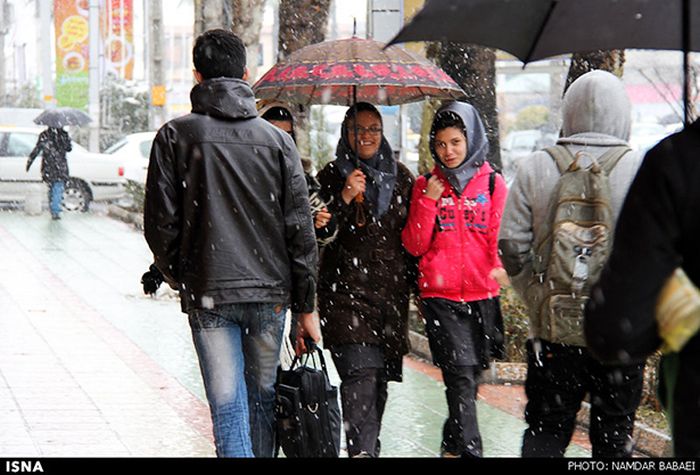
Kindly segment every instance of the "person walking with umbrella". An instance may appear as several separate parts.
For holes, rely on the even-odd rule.
[[[65,184],[69,177],[69,172],[66,153],[72,150],[72,145],[70,136],[63,128],[50,126],[40,134],[37,143],[28,158],[26,169],[27,173],[38,155],[42,156],[41,172],[43,181],[49,186],[49,203],[52,219],[59,220]]]
[[[503,357],[503,323],[498,299],[499,287],[510,285],[498,255],[497,238],[507,192],[503,178],[493,170],[486,160],[489,147],[484,127],[476,109],[467,103],[453,102],[443,106],[436,114],[430,134],[430,149],[436,165],[430,174],[419,177],[413,190],[408,222],[402,233],[403,243],[408,251],[419,258],[419,308],[426,323],[431,351],[445,383],[449,415],[444,425],[441,452],[446,457],[482,457],[482,443],[477,423],[476,402],[479,375],[493,357]]]
[[[335,159],[318,174],[322,196],[332,198],[328,208],[338,221],[338,237],[325,248],[321,260],[318,295],[318,305],[324,344],[329,347],[341,380],[341,395],[348,454],[352,456],[378,457],[380,453],[379,435],[387,396],[388,381],[402,381],[402,359],[408,350],[407,336],[408,304],[412,286],[415,281],[414,261],[401,245],[401,231],[405,225],[414,178],[406,167],[394,159],[392,149],[383,134],[383,123],[379,111],[369,103],[360,102],[348,110],[344,119]],[[364,227],[357,224],[356,207],[362,207],[366,221]],[[354,201],[359,194],[364,194],[364,202]]]

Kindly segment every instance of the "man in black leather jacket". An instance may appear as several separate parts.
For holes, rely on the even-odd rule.
[[[247,82],[245,47],[239,38],[226,30],[209,30],[196,39],[193,54],[197,84],[191,91],[192,113],[166,123],[157,134],[152,149],[147,180],[144,218],[145,236],[166,282],[180,291],[182,310],[187,313],[212,415],[217,456],[272,456],[274,444],[274,385],[287,305],[301,314],[298,326],[299,340],[309,336],[319,340],[318,324],[312,314],[315,295],[317,252],[305,178],[294,143],[287,134],[257,116],[254,95]],[[298,339],[298,351],[305,349]]]

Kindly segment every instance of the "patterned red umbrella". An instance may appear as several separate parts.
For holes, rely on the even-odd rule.
[[[462,100],[466,97],[464,91],[441,69],[419,55],[397,47],[384,48],[385,44],[376,41],[354,37],[352,38],[318,43],[303,48],[293,53],[285,60],[272,67],[253,87],[257,98],[265,100],[276,100],[287,103],[307,105],[315,104],[348,105],[361,101],[379,105],[395,105],[418,101],[427,97]]]

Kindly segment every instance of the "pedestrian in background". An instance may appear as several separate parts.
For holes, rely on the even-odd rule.
[[[69,177],[69,172],[66,154],[72,150],[72,143],[69,135],[63,128],[49,127],[39,135],[37,143],[28,158],[26,169],[27,173],[38,154],[42,156],[41,173],[43,182],[48,185],[49,205],[52,219],[56,220],[60,219],[64,189]]]
[[[640,164],[640,157],[628,149],[631,123],[630,103],[621,80],[606,71],[591,71],[574,81],[564,96],[562,134],[556,147],[522,158],[506,204],[499,240],[502,259],[516,289],[528,307],[530,335],[527,345],[527,365],[525,418],[528,425],[523,438],[522,453],[523,457],[562,457],[572,438],[577,413],[586,394],[590,394],[591,409],[589,434],[594,457],[630,457],[633,448],[632,437],[636,410],[641,398],[644,362],[605,366],[595,360],[586,346],[583,331],[583,307],[608,255],[616,219],[628,189]]]
[[[310,160],[301,158],[304,171],[314,223],[317,244],[320,250],[335,239],[337,232],[337,222],[328,210],[327,204],[320,194],[320,185],[318,181],[312,174],[312,164]],[[293,115],[287,105],[279,102],[258,103],[260,117],[264,119],[289,134],[296,144],[296,139]],[[296,342],[296,327],[299,317],[298,313],[293,313],[289,337],[292,342]]]
[[[151,152],[146,189],[144,220],[145,236],[155,257],[155,264],[171,286],[179,289],[183,313],[187,312],[211,413],[218,457],[272,457],[274,448],[274,388],[287,306],[291,300],[292,311],[300,313],[297,351],[304,351],[303,337],[319,340],[319,330],[313,316],[317,255],[307,189],[299,156],[290,136],[257,116],[254,94],[247,82],[245,45],[235,34],[224,30],[210,30],[197,37],[193,50],[194,74],[198,84],[191,91],[192,113],[168,122],[158,131]]]
[[[338,237],[324,249],[320,268],[318,305],[324,343],[330,350],[341,380],[341,398],[349,457],[378,457],[380,453],[379,435],[386,402],[388,381],[402,381],[402,358],[408,351],[408,313],[409,299],[415,276],[414,261],[401,245],[401,232],[407,219],[411,188],[414,180],[409,170],[394,159],[392,149],[383,134],[383,123],[379,110],[367,103],[358,103],[347,111],[343,122],[335,160],[328,164],[318,175],[324,197],[332,198],[328,208],[338,221]]]
[[[655,311],[661,288],[677,267],[681,267],[693,284],[700,287],[700,251],[697,246],[700,233],[700,166],[697,155],[700,150],[700,122],[696,121],[681,132],[663,140],[648,152],[630,189],[619,219],[612,254],[588,305],[585,322],[587,342],[592,353],[604,363],[619,365],[643,364],[646,358],[660,347]],[[670,422],[674,452],[677,457],[700,457],[700,334],[695,334],[679,352],[663,355],[660,370],[660,396]]]
[[[337,225],[336,221],[328,210],[327,204],[320,194],[320,185],[318,181],[312,174],[312,164],[310,160],[301,158],[309,195],[309,199],[312,209],[312,214],[314,218],[314,224],[316,235],[317,243],[321,249],[331,242],[337,236]],[[261,117],[277,127],[288,133],[296,144],[296,139],[294,121],[294,117],[287,105],[279,102],[273,102],[265,104],[260,104],[259,113]]]
[[[486,368],[493,357],[503,358],[503,322],[498,298],[500,286],[510,285],[498,254],[497,242],[500,223],[507,192],[504,180],[486,161],[490,145],[477,110],[467,103],[453,102],[442,106],[435,116],[430,133],[430,148],[435,164],[431,173],[418,178],[413,189],[409,218],[402,234],[404,246],[413,255],[420,258],[418,270],[419,308],[425,322],[434,361],[442,371],[449,414],[444,424],[441,451],[444,457],[482,457],[482,443],[477,423],[476,402],[479,374]]]

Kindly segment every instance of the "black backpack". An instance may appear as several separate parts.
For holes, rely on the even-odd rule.
[[[301,357],[295,357],[289,370],[278,367],[276,386],[275,416],[276,422],[276,456],[281,446],[286,457],[293,458],[302,457],[306,458],[339,457],[341,421],[337,387],[331,385],[328,375],[326,364],[321,349],[312,344],[311,351]],[[316,368],[316,356],[319,360],[321,368]],[[308,360],[312,360],[314,367],[307,366]]]

